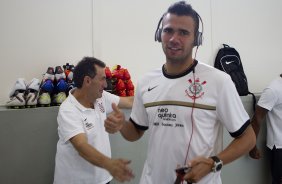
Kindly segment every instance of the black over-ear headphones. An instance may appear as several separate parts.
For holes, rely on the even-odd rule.
[[[155,32],[155,41],[161,42],[161,37],[162,29],[161,25],[163,18],[166,14],[164,14],[160,19],[158,23],[157,28]]]
[[[202,27],[202,31],[201,33],[198,29],[196,34],[195,36],[194,45],[194,46],[198,46],[202,45],[203,37],[203,23],[202,19],[198,13],[196,12],[195,12],[199,20],[199,22],[201,22]],[[160,19],[158,23],[157,28],[155,32],[155,41],[161,42],[162,41],[161,38],[162,29],[163,29],[161,25],[162,21],[164,17],[167,13],[165,13]]]

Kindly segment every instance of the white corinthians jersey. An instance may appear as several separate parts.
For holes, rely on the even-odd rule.
[[[137,93],[135,97],[131,116],[131,120],[138,129],[149,130],[149,140],[147,157],[140,182],[142,184],[172,184],[176,178],[175,169],[178,165],[183,165],[198,156],[203,156],[207,157],[215,155],[222,150],[222,127],[225,127],[233,137],[240,136],[249,124],[249,117],[244,108],[233,83],[229,75],[214,68],[199,62],[194,62],[194,72],[190,69],[177,76],[170,76],[164,73],[164,67],[153,71],[139,80],[137,87]],[[221,183],[220,172],[207,174],[198,184],[216,184]],[[185,161],[188,148],[189,148],[187,160]]]

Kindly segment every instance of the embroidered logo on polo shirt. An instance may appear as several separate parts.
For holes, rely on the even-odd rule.
[[[93,123],[89,123],[87,120],[87,119],[86,117],[83,121],[84,124],[87,130],[88,130],[94,127]]]
[[[186,95],[190,98],[194,100],[195,99],[202,97],[204,95],[203,88],[203,84],[204,86],[207,82],[206,81],[200,82],[200,79],[198,78],[194,80],[194,83],[192,79],[189,79],[188,82],[189,86],[188,89],[185,90]]]
[[[98,103],[98,105],[100,112],[104,113],[105,111],[105,109],[102,103]]]

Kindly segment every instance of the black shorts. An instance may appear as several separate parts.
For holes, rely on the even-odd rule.
[[[274,146],[272,150],[268,148],[268,150],[270,157],[271,177],[272,175],[272,184],[282,184],[282,149],[278,149]]]

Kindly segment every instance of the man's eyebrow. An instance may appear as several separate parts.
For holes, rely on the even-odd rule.
[[[163,30],[168,30],[179,31],[184,32],[191,33],[191,31],[183,28],[176,29],[176,30],[171,27],[165,27],[167,28],[163,28]]]

